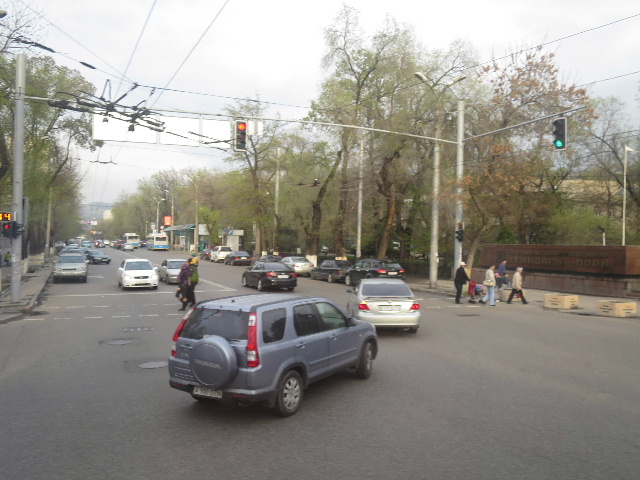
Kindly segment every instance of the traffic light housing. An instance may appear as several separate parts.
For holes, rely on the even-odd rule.
[[[566,140],[567,134],[566,121],[566,117],[558,117],[553,122],[554,131],[553,129],[554,141],[554,146],[556,150],[564,150],[566,147]]]
[[[15,239],[19,238],[22,235],[23,231],[23,225],[15,221],[12,221],[12,237]]]
[[[459,242],[463,242],[464,238],[464,231],[463,229],[460,229],[456,230],[456,238]]]
[[[3,222],[2,225],[2,236],[6,237],[7,238],[12,238],[13,230],[12,222]]]
[[[234,120],[233,141],[232,146],[234,151],[238,152],[242,152],[246,151],[247,143],[247,122],[243,120]]]

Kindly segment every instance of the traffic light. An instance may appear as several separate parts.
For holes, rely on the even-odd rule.
[[[13,234],[13,222],[3,222],[2,225],[2,235],[7,238],[12,238]]]
[[[553,122],[554,131],[553,129],[554,141],[554,146],[556,150],[562,150],[566,148],[566,136],[567,131],[566,126],[566,117],[558,117]]]
[[[456,230],[456,238],[459,242],[463,242],[464,238],[464,231],[463,229],[460,229]]]
[[[12,237],[15,239],[19,238],[22,235],[23,231],[23,225],[16,222],[17,221],[12,221]]]
[[[239,152],[246,151],[247,143],[247,122],[243,120],[234,120],[233,142],[232,146],[234,151]]]

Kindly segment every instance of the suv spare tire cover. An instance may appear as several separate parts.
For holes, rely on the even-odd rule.
[[[213,388],[220,388],[235,378],[238,369],[237,362],[237,358],[235,352],[226,339],[214,335],[203,338],[195,347],[190,357],[190,366],[193,374],[197,381],[206,386]]]

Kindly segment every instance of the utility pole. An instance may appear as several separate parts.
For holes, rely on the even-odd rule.
[[[25,54],[18,54],[16,60],[16,80],[14,126],[14,135],[13,148],[14,152],[12,206],[13,219],[19,224],[24,224],[23,209],[24,155],[24,132],[25,110],[26,64]],[[11,303],[19,303],[21,298],[22,256],[22,234],[12,240],[12,261],[11,294]]]

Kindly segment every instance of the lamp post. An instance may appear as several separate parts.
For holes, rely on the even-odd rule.
[[[624,151],[623,179],[623,204],[622,227],[622,246],[625,246],[626,242],[626,201],[627,185],[626,185],[628,158],[628,152],[632,152],[635,151],[625,144]]]
[[[164,189],[165,193],[170,195],[171,197],[171,223],[170,238],[170,242],[171,248],[174,248],[174,233],[173,226],[175,225],[174,212],[174,197],[172,193],[168,190]]]
[[[13,148],[14,154],[13,177],[12,205],[13,219],[20,224],[24,224],[23,199],[24,163],[25,99],[26,73],[26,58],[24,54],[18,54],[16,58],[16,80],[14,122],[14,131]],[[22,234],[12,240],[12,272],[10,288],[11,298],[11,303],[19,303],[21,298],[22,256]]]
[[[440,177],[440,141],[443,123],[443,113],[440,104],[440,99],[447,89],[466,78],[466,75],[459,76],[442,87],[438,93],[435,89],[437,83],[432,85],[426,76],[420,72],[416,72],[415,75],[421,82],[428,86],[435,95],[436,107],[436,123],[435,140],[433,161],[431,227],[430,261],[429,264],[429,282],[431,288],[435,288],[437,283],[438,249],[439,227],[439,201]]]
[[[156,202],[157,201],[156,221],[156,231],[152,233],[159,233],[159,205],[163,200],[164,202],[165,198],[157,199],[154,196],[153,198]]]

